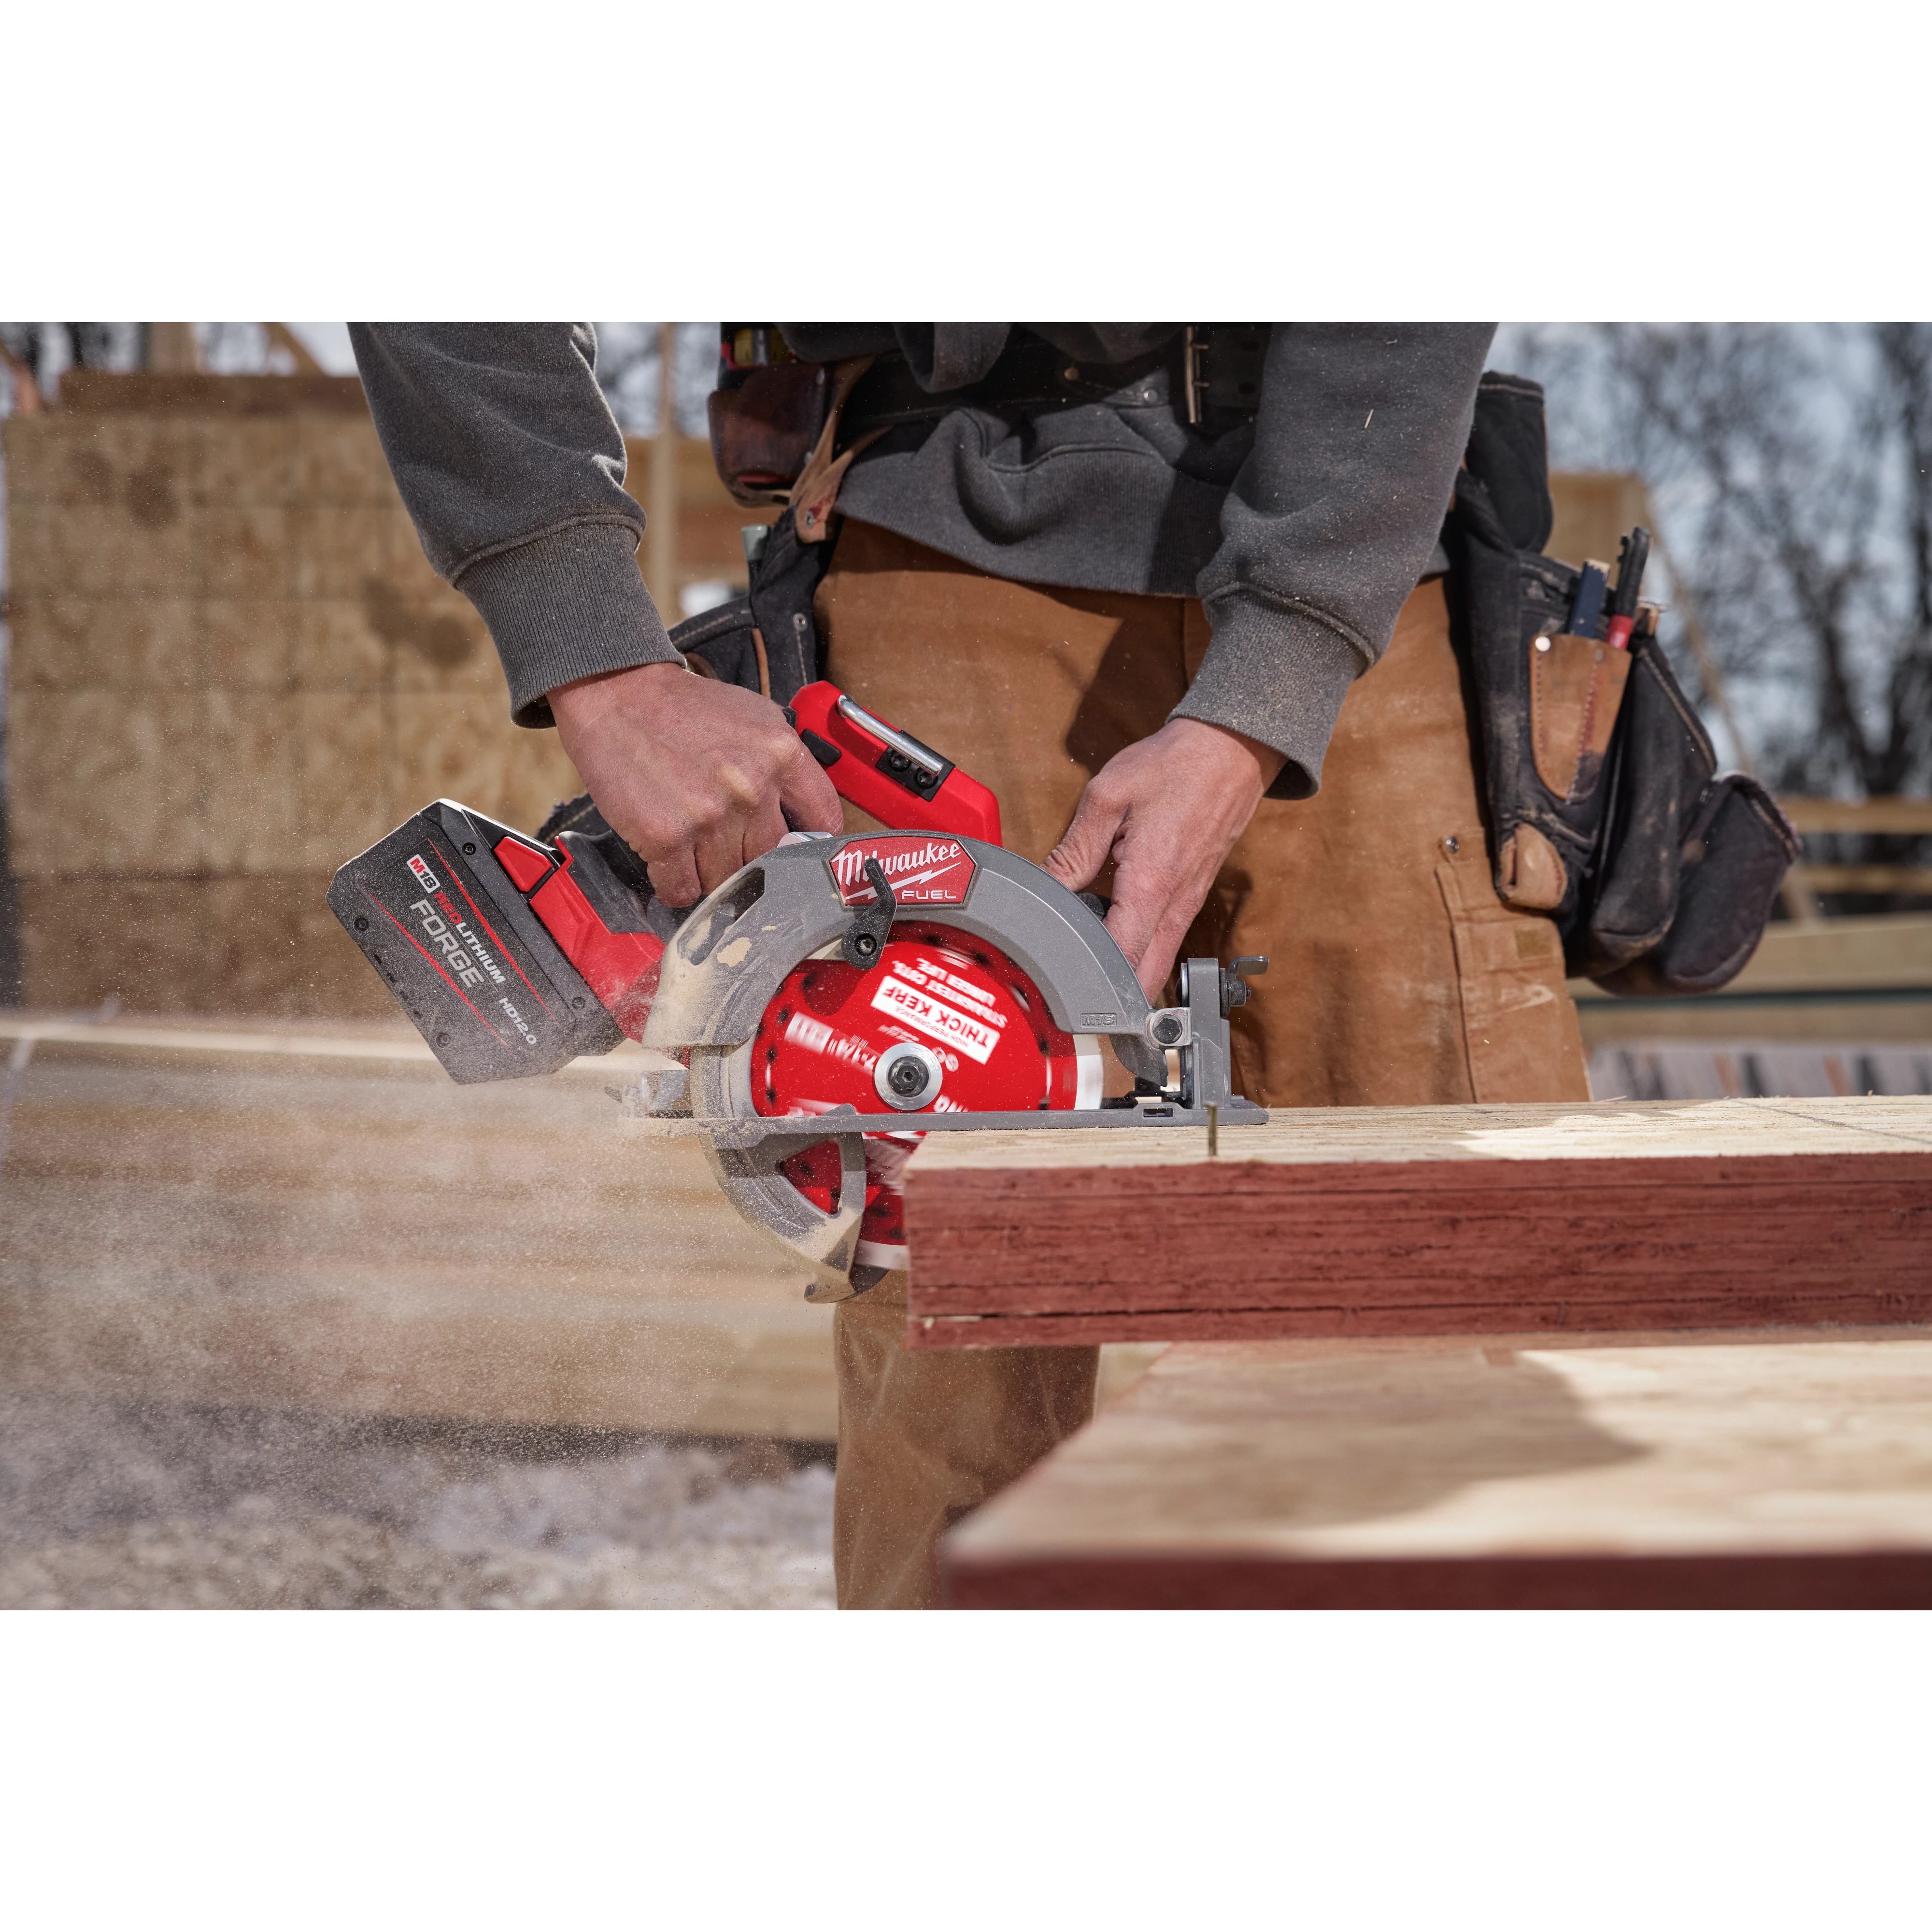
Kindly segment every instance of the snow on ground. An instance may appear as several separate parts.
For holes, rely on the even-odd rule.
[[[831,1608],[831,1470],[787,1444],[668,1443],[618,1432],[314,1415],[0,1392],[0,1608]]]

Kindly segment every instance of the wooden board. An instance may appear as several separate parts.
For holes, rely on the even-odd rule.
[[[1871,1099],[1315,1111],[1278,1114],[1268,1126],[1225,1130],[1213,1160],[1202,1130],[1083,1130],[929,1136],[907,1170],[907,1218],[913,1265],[908,1344],[918,1346],[1884,1323],[1932,1320],[1932,1100]]]
[[[949,1600],[958,1607],[1932,1607],[1932,1329],[1826,1341],[1774,1335],[1192,1345],[1170,1350],[1114,1408],[951,1533],[944,1556]]]
[[[1664,999],[1614,998],[1582,980],[1568,982],[1587,1046],[1666,1040],[1831,1041],[1865,1042],[1932,1040],[1932,916],[1892,916],[1775,925],[1768,928],[1755,956],[1735,980],[1717,994]]]

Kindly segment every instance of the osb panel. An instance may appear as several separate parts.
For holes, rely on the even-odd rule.
[[[380,599],[371,592],[365,594],[363,607],[372,626],[396,646],[392,662],[395,688],[402,692],[442,692],[496,694],[508,703],[500,663],[480,616],[460,594],[436,582],[433,591],[400,590],[392,578]]]
[[[194,532],[188,513],[176,500],[158,501],[152,520],[144,525],[118,505],[26,503],[9,506],[10,566],[13,593],[20,597],[50,595],[125,597],[136,593],[191,596],[197,588]]]
[[[336,922],[325,901],[329,874],[308,870],[242,878],[160,880],[111,877],[32,879],[22,882],[25,1000],[30,1006],[80,1010],[116,998],[129,1012],[158,1013],[202,1011],[289,1017],[394,1018],[394,1001]]]
[[[205,425],[190,421],[147,416],[80,418],[58,412],[34,418],[10,419],[4,430],[9,496],[15,504],[120,506],[131,513],[148,514],[169,499],[183,505],[196,500],[200,487]]]
[[[297,793],[301,780],[295,698],[267,693],[215,690],[204,694],[199,746],[200,776],[196,815],[202,868],[216,874],[279,872],[295,863],[298,826]]]
[[[302,417],[296,419],[296,494],[303,503],[334,506],[386,506],[396,500],[394,487],[372,422],[366,419]]]
[[[304,875],[281,873],[208,880],[202,901],[206,936],[206,981],[197,990],[196,1006],[238,1013],[297,1016],[308,1010],[302,955],[299,897],[310,882]]]
[[[200,628],[201,677],[206,684],[218,689],[286,692],[295,683],[293,639],[296,616],[302,607],[278,597],[244,600],[208,599],[191,607]]]
[[[23,1000],[31,1008],[80,1010],[94,1007],[112,997],[130,1012],[195,1011],[204,998],[208,943],[202,908],[205,882],[186,879],[104,878],[26,878],[21,883]]]
[[[9,724],[8,800],[13,866],[22,875],[98,871],[178,874],[200,870],[201,857],[195,820],[199,699],[194,695],[156,691],[133,700],[122,692],[94,690],[56,692],[26,687],[14,693]]]
[[[206,504],[220,506],[285,506],[296,499],[297,437],[296,422],[290,418],[262,418],[208,425],[203,442],[198,499]]]
[[[184,598],[104,598],[35,597],[19,599],[13,613],[10,680],[14,688],[190,689],[201,680],[202,670],[200,633],[209,608]]]
[[[361,694],[303,693],[294,700],[295,724],[292,762],[297,770],[297,830],[287,862],[332,870],[383,836],[416,804],[430,802],[428,797],[400,804],[388,770],[388,726],[382,698]]]
[[[209,597],[255,598],[286,597],[290,592],[291,568],[287,510],[263,503],[205,508],[196,513],[200,566],[198,586],[202,594]]]
[[[292,637],[292,676],[297,689],[306,692],[376,692],[382,688],[391,673],[392,646],[373,626],[364,599],[346,598],[309,598],[288,604]]]
[[[359,598],[365,579],[384,580],[388,575],[386,551],[392,518],[389,512],[374,507],[302,507],[290,512],[287,527],[291,565],[289,588],[297,597]]]
[[[400,815],[442,796],[455,799],[512,826],[534,829],[556,802],[582,791],[582,783],[560,746],[554,731],[524,730],[510,723],[506,700],[500,691],[487,696],[435,697],[400,694],[392,700],[396,746],[394,771]]]
[[[88,1003],[112,993],[144,1009],[388,1016],[393,1003],[328,916],[322,897],[333,869],[436,796],[454,795],[507,822],[531,828],[580,784],[551,733],[524,733],[510,724],[500,670],[481,619],[428,566],[365,417],[54,414],[6,423],[14,599],[10,798],[14,865],[32,886],[22,905],[30,1000]]]
[[[14,505],[56,500],[58,490],[56,472],[64,446],[58,438],[48,436],[43,419],[15,416],[0,422],[0,453],[6,464],[8,500]]]
[[[367,418],[367,404],[358,377],[320,375],[236,376],[73,369],[62,378],[59,414],[70,422],[77,416],[173,416],[199,420],[216,419],[212,428],[237,419],[326,413]]]

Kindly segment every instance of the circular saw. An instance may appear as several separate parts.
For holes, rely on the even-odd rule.
[[[653,898],[645,868],[584,800],[565,808],[533,838],[447,800],[428,808],[338,872],[329,902],[456,1079],[475,1082],[547,1071],[630,1036],[676,1063],[646,1078],[626,1102],[668,1135],[701,1138],[726,1196],[806,1268],[808,1299],[842,1299],[908,1262],[900,1174],[926,1132],[1201,1125],[1212,1135],[1268,1118],[1232,1091],[1228,1017],[1266,959],[1190,959],[1180,968],[1178,1005],[1152,1008],[1091,895],[1078,895],[998,843],[998,801],[940,755],[820,684],[797,694],[794,722],[838,790],[892,830],[849,836],[794,833],[682,914]],[[1134,1090],[1106,1096],[1108,1054]]]

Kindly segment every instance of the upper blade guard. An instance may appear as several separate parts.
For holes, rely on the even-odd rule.
[[[607,1053],[623,1037],[616,1023],[532,911],[496,850],[507,839],[513,852],[553,864],[550,849],[446,799],[420,812],[338,871],[326,897],[332,910],[393,992],[451,1077],[463,1084],[551,1072],[579,1055]]]

